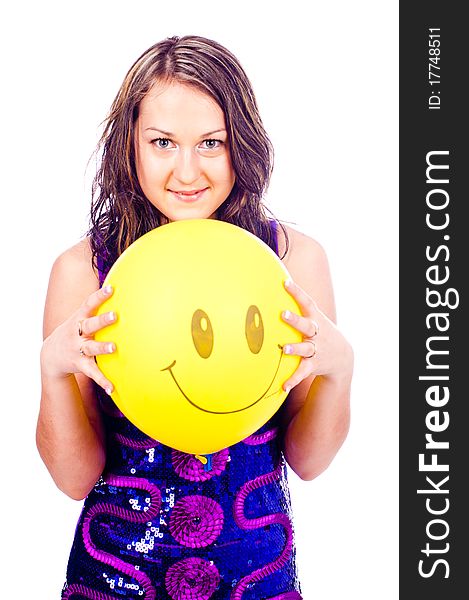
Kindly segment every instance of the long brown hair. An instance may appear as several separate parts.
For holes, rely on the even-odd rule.
[[[128,72],[104,122],[104,129],[96,151],[100,163],[93,181],[89,236],[95,265],[99,256],[103,262],[102,268],[105,272],[123,251],[140,236],[169,220],[146,198],[139,184],[136,172],[134,147],[135,125],[141,101],[155,82],[168,83],[174,81],[190,85],[214,99],[223,111],[226,123],[231,160],[235,174],[235,183],[229,195],[217,212],[218,219],[240,226],[259,237],[275,250],[276,242],[266,211],[272,213],[263,202],[273,168],[273,148],[262,123],[250,81],[235,56],[218,42],[199,36],[174,36],[159,42],[148,49],[137,59]],[[288,247],[288,239],[284,226],[275,219],[284,232]]]

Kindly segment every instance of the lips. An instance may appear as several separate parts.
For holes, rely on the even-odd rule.
[[[199,188],[201,189],[185,190],[170,190],[172,191],[179,194],[189,195],[193,195],[207,188]]]
[[[176,198],[185,202],[192,202],[198,200],[204,193],[208,188],[205,188],[197,190],[187,190],[189,191],[179,190],[180,191],[169,190]]]

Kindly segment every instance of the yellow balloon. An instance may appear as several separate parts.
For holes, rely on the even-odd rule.
[[[281,320],[282,309],[300,313],[300,309],[283,284],[289,273],[277,255],[259,238],[237,226],[213,219],[195,219],[172,222],[152,230],[130,245],[113,265],[104,282],[114,287],[114,293],[100,308],[98,314],[113,310],[117,315],[117,321],[96,334],[96,340],[116,342],[116,350],[113,354],[97,356],[98,366],[114,385],[113,400],[124,415],[144,433],[164,444],[183,452],[202,455],[216,452],[249,436],[265,423],[280,407],[287,396],[281,386],[297,368],[300,358],[282,353],[283,344],[302,341],[301,333]]]

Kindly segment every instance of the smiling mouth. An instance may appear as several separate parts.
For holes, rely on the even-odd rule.
[[[177,199],[186,202],[192,202],[197,200],[202,197],[202,196],[208,188],[204,188],[199,190],[195,190],[188,192],[169,190]]]
[[[201,411],[212,414],[231,414],[241,412],[254,406],[264,398],[274,394],[275,392],[266,397],[266,395],[273,383],[278,372],[283,354],[283,347],[279,344],[280,353],[280,357],[274,374],[267,388],[261,396],[253,402],[246,406],[245,407],[230,411],[215,411],[204,408],[192,401],[185,393],[179,384],[172,370],[176,363],[176,359],[167,367],[160,371],[169,371],[170,374],[181,393],[190,404]]]

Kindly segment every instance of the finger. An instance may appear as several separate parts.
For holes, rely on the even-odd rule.
[[[283,352],[288,355],[295,355],[300,356],[304,358],[309,359],[316,357],[317,351],[316,344],[313,340],[310,340],[295,344],[288,344],[283,347]]]
[[[84,319],[79,322],[79,331],[81,327],[82,335],[91,336],[99,330],[113,323],[117,320],[117,316],[114,311],[110,311],[97,316],[91,317]]]
[[[84,301],[82,305],[82,309],[84,316],[88,316],[93,315],[96,311],[113,293],[113,289],[111,285],[106,285],[97,290],[88,296],[88,298]]]
[[[82,362],[81,372],[91,379],[95,381],[101,388],[105,390],[107,394],[111,394],[114,390],[114,386],[104,375],[100,370],[94,360],[86,358]]]
[[[284,283],[286,290],[291,294],[298,304],[303,314],[311,314],[313,310],[316,310],[317,308],[315,301],[297,284],[291,279],[287,279]]]
[[[316,321],[315,321],[310,318],[297,314],[287,310],[282,312],[282,317],[286,322],[294,327],[299,331],[306,337],[315,337],[318,332],[319,327]]]
[[[313,373],[313,369],[311,367],[311,361],[307,360],[303,360],[297,369],[289,379],[283,384],[283,388],[287,393],[294,387]]]
[[[93,357],[100,355],[115,353],[116,347],[113,342],[98,342],[94,340],[88,340],[82,344],[79,351],[81,355],[88,358]]]

